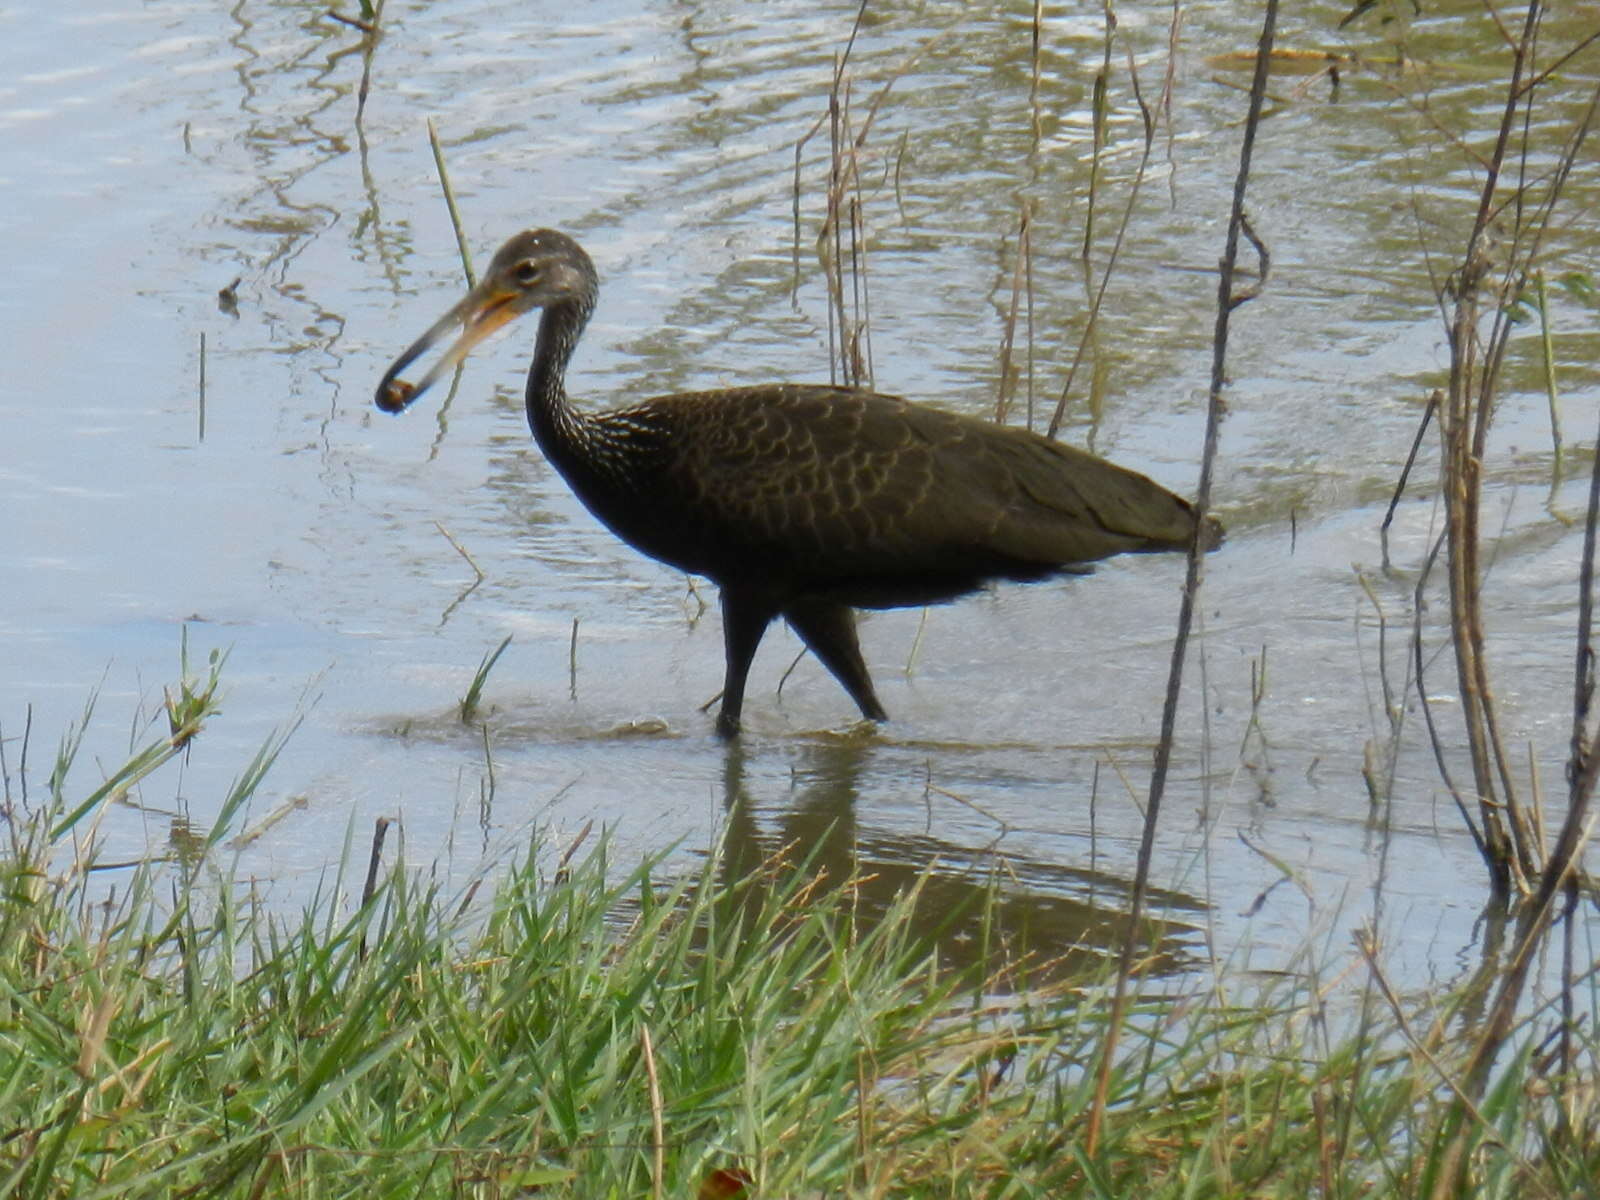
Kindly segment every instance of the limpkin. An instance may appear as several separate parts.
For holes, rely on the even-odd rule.
[[[529,309],[543,309],[526,389],[526,412],[535,441],[587,508],[616,535],[645,554],[719,585],[727,670],[717,728],[726,737],[738,732],[748,670],[767,626],[781,615],[872,721],[887,718],[860,652],[853,611],[948,601],[998,580],[1032,581],[1063,573],[1084,573],[1091,562],[1122,552],[1184,551],[1197,532],[1190,504],[1140,474],[1026,430],[924,407],[868,390],[817,384],[766,384],[663,396],[592,415],[576,409],[565,394],[564,372],[596,303],[599,279],[590,258],[572,237],[542,228],[519,233],[499,248],[483,280],[396,359],[378,384],[375,403],[386,412],[399,413],[486,337]],[[414,386],[399,375],[457,325],[461,336]],[[1209,519],[1200,536],[1208,546],[1221,541],[1221,527]]]

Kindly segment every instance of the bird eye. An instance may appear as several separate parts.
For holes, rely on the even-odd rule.
[[[540,269],[537,263],[532,260],[523,260],[516,264],[512,273],[517,283],[523,287],[530,287],[538,281],[540,274]]]

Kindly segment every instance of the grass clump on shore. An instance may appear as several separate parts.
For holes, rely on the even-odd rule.
[[[1450,1044],[1371,1022],[1345,1039],[1330,1034],[1314,972],[1273,983],[1147,994],[1130,1009],[1097,1153],[1081,1149],[1104,1027],[1106,982],[1032,982],[1014,963],[951,968],[914,932],[915,889],[870,923],[858,917],[851,880],[819,880],[798,852],[727,881],[715,854],[698,875],[667,879],[650,863],[619,871],[603,845],[568,865],[534,847],[473,904],[403,870],[390,871],[362,904],[334,885],[291,920],[258,907],[227,873],[220,826],[199,839],[200,853],[100,875],[63,840],[117,800],[118,786],[74,802],[69,782],[77,737],[66,738],[45,800],[24,806],[7,790],[8,851],[0,864],[0,1194],[37,1197],[159,1196],[1329,1196],[1416,1195],[1425,1186],[1449,1089]],[[1556,1085],[1543,1070],[1536,1021],[1479,1110],[1476,1196],[1590,1195],[1600,1171],[1592,1090]],[[190,746],[215,710],[216,662],[208,682],[180,686],[169,729],[132,755],[150,781],[166,753]],[[270,746],[243,774],[228,800],[237,814],[271,761]],[[1593,1064],[1593,1012],[1582,1022],[1579,1059]]]

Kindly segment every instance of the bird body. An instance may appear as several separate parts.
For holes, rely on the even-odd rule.
[[[387,411],[400,411],[488,334],[533,306],[544,309],[527,389],[527,413],[536,441],[588,509],[619,537],[650,557],[713,580],[721,591],[728,668],[718,729],[727,736],[738,730],[746,674],[762,634],[773,619],[783,616],[871,719],[885,718],[857,644],[853,610],[944,602],[998,580],[1029,580],[1088,570],[1088,563],[1117,553],[1184,550],[1195,537],[1196,519],[1189,504],[1144,476],[1037,434],[919,405],[868,390],[809,384],[772,384],[664,396],[590,415],[571,406],[564,389],[564,371],[597,297],[598,280],[586,253],[567,235],[539,229],[517,235],[497,253],[483,282],[395,361],[378,388],[377,404]],[[465,332],[416,387],[399,380],[400,372],[457,323]],[[1221,527],[1208,521],[1202,542],[1219,543]]]
[[[824,592],[853,607],[881,608],[949,599],[999,579],[1032,580],[1121,552],[1183,549],[1194,526],[1187,505],[1169,494],[1165,512],[1150,512],[1149,480],[1091,455],[1028,432],[915,405],[896,397],[841,387],[784,384],[661,397],[593,417],[589,446],[614,446],[613,452],[554,461],[578,496],[612,531],[649,556],[723,584],[730,573],[777,596]]]

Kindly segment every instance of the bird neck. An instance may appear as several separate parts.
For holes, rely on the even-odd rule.
[[[565,371],[589,316],[590,306],[575,301],[549,305],[542,311],[533,360],[527,380],[526,409],[530,428],[536,440],[547,454],[559,454],[560,450],[582,439],[586,420],[568,401],[564,384]]]
[[[632,491],[661,444],[658,433],[637,409],[587,414],[571,405],[564,387],[564,373],[593,306],[593,295],[570,302],[550,305],[543,310],[527,384],[526,409],[531,432],[545,456],[587,506],[626,538],[628,534],[617,524],[627,515],[617,510],[614,503]]]

